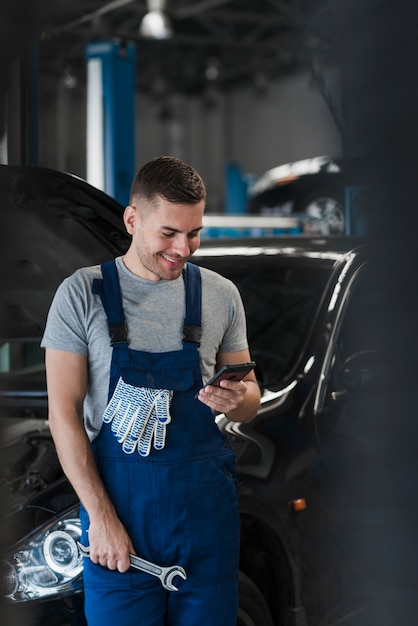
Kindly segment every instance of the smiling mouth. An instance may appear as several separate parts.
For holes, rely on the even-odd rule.
[[[162,258],[168,263],[171,265],[178,265],[186,262],[188,260],[182,257],[177,257],[175,258],[167,256],[168,255],[161,254]]]

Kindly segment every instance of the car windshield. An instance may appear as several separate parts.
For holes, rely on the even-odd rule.
[[[249,343],[252,358],[257,362],[257,377],[264,388],[279,389],[286,378],[290,376],[306,343],[318,310],[320,301],[331,273],[331,265],[323,263],[310,263],[297,259],[287,260],[267,258],[206,258],[197,261],[201,264],[222,274],[233,281],[239,288],[246,311]]]

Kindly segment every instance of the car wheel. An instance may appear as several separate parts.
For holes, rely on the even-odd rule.
[[[337,199],[324,194],[311,199],[305,204],[304,209],[305,218],[303,226],[306,234],[327,236],[330,235],[344,235],[345,229],[344,209],[342,203]]]
[[[239,607],[237,619],[237,626],[273,626],[272,618],[264,596],[254,582],[244,573],[239,572]]]

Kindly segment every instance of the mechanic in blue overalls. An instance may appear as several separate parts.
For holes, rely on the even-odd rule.
[[[220,275],[187,262],[199,246],[206,192],[202,179],[191,166],[174,157],[157,157],[142,167],[132,184],[130,204],[124,211],[124,224],[133,241],[125,255],[103,265],[80,269],[60,285],[52,303],[42,344],[46,349],[50,428],[65,472],[81,500],[82,535],[80,543],[88,547],[90,558],[84,564],[85,610],[88,626],[153,626],[235,626],[237,613],[237,580],[239,545],[239,522],[233,451],[215,423],[214,412],[223,412],[230,420],[244,422],[255,418],[261,395],[253,372],[242,381],[223,381],[220,387],[203,385],[221,365],[250,361],[242,302],[235,286]],[[130,567],[130,553],[161,566],[179,565],[188,577],[174,580],[179,591],[167,591],[158,578]]]

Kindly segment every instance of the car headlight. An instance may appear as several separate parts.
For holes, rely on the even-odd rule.
[[[13,555],[6,555],[0,565],[0,586],[2,593],[13,601],[20,602],[29,600],[44,599],[58,594],[62,595],[82,589],[82,583],[83,557],[78,548],[77,544],[81,536],[81,524],[78,514],[78,506],[69,510],[65,513],[31,535],[27,537],[19,544],[14,547]]]

